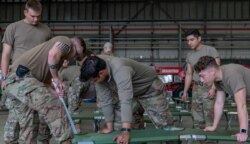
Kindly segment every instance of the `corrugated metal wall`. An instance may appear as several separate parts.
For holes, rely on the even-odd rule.
[[[228,60],[232,59],[244,61],[248,61],[250,58],[250,0],[159,0],[42,0],[43,8],[43,21],[51,27],[55,35],[82,35],[87,41],[89,47],[97,53],[99,53],[104,42],[109,41],[113,41],[115,46],[115,55],[133,58],[149,64],[162,65],[182,65],[186,55],[189,50],[186,45],[183,35],[183,30],[190,28],[198,28],[203,35],[204,43],[210,45],[215,46],[219,51],[223,59]],[[25,0],[0,0],[0,27],[3,33],[6,26],[11,22],[19,20],[23,18],[23,11]]]

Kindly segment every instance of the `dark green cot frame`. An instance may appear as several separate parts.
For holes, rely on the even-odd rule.
[[[105,119],[104,118],[104,117],[102,113],[97,111],[84,111],[80,112],[80,114],[75,114],[71,115],[72,117],[72,119],[90,120],[94,120],[94,124],[93,126],[95,131],[98,131],[100,126],[100,122]],[[183,110],[179,110],[175,111],[171,111],[172,115],[176,117],[178,117],[178,122],[180,125],[182,117],[184,116],[188,116],[192,118],[192,122],[193,122],[193,118],[191,113],[189,111]],[[144,122],[150,123],[151,121],[147,115],[144,115]]]
[[[142,130],[135,130],[131,131],[131,136],[130,143],[133,144],[137,143],[158,142],[177,142],[181,143],[183,141],[203,141],[207,140],[212,141],[227,141],[236,142],[236,138],[233,135],[237,133],[236,131],[227,131],[223,130],[211,132],[204,132],[203,130],[195,129],[186,129],[179,131],[167,131],[163,129],[146,129]],[[74,135],[73,142],[75,144],[115,144],[117,143],[113,141],[113,138],[120,132],[116,131],[109,134],[103,134],[91,133],[84,135]],[[250,142],[250,138],[248,138],[247,142]]]

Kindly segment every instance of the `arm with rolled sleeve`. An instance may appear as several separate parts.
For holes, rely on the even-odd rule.
[[[119,67],[116,71],[113,71],[114,76],[113,77],[117,86],[118,90],[119,99],[121,106],[121,115],[122,127],[121,132],[121,133],[117,135],[114,139],[115,139],[117,143],[123,143],[128,144],[129,142],[130,137],[130,133],[132,118],[132,105],[133,91],[132,78],[135,73],[133,69],[131,67],[125,66],[121,66],[123,67]],[[126,131],[123,131],[122,129],[126,129]]]
[[[111,91],[105,83],[96,83],[95,85],[97,98],[98,100],[98,102],[104,115],[106,123],[107,122],[113,122],[114,118],[113,108],[112,101],[113,97],[112,99],[112,93]]]
[[[132,68],[125,66],[124,66],[120,68],[119,69],[114,75],[114,79],[116,83],[118,90],[119,99],[121,106],[121,120],[123,124],[123,127],[131,128],[129,124],[132,122],[132,106],[133,92],[132,77],[134,73],[134,71]],[[128,124],[125,124],[126,123]]]

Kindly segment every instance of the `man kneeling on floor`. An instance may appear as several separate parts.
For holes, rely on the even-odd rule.
[[[173,125],[173,118],[168,108],[168,103],[165,96],[164,86],[160,79],[157,77],[157,73],[152,69],[150,67],[130,59],[124,58],[120,58],[108,56],[92,56],[87,58],[81,69],[80,81],[85,81],[90,80],[96,83],[96,88],[97,96],[105,118],[107,133],[113,132],[113,127],[114,115],[112,101],[112,91],[116,91],[121,105],[121,118],[122,124],[121,133],[114,138],[117,143],[129,144],[131,126],[132,118],[132,100],[134,99],[138,101],[142,106],[149,116],[153,123],[156,128],[164,128]]]

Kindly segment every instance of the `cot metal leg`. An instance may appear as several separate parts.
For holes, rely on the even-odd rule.
[[[225,129],[227,130],[229,128],[228,125],[229,127],[228,123],[229,123],[228,115],[225,111],[224,113],[226,120],[227,124]]]
[[[97,119],[94,119],[94,124],[93,125],[95,133],[96,132],[98,132],[100,130],[101,120]]]
[[[234,117],[236,120],[237,116],[237,112],[228,112],[229,119],[228,122],[228,126],[227,126],[230,131],[231,129],[231,123]]]

